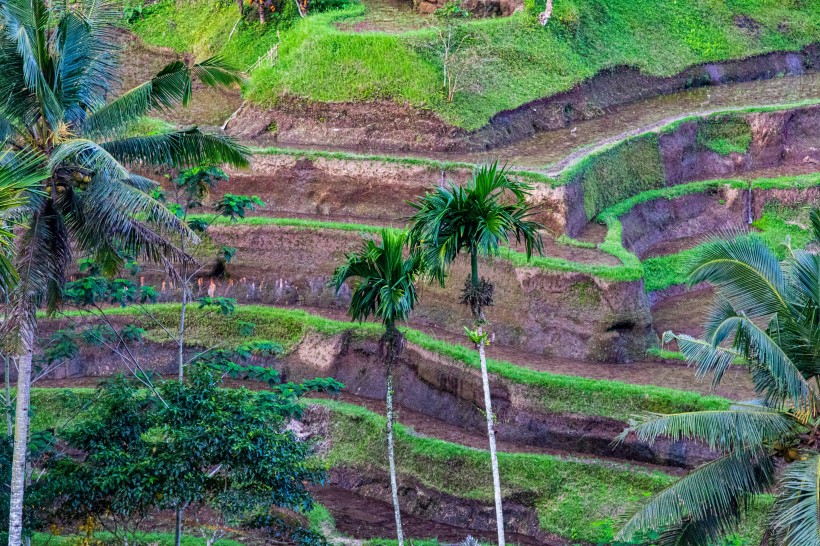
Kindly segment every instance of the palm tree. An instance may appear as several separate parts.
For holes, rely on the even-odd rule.
[[[697,377],[711,376],[716,386],[732,362],[742,361],[750,370],[758,400],[735,404],[727,410],[653,416],[627,429],[621,437],[634,432],[640,440],[651,443],[659,436],[700,440],[719,452],[719,457],[661,491],[631,516],[618,535],[626,541],[659,532],[663,543],[708,545],[735,531],[757,493],[775,492],[762,544],[801,546],[820,545],[820,426],[818,400],[820,375],[820,256],[804,251],[791,251],[783,263],[760,239],[752,235],[739,235],[709,243],[692,265],[690,284],[709,282],[716,288],[716,297],[705,327],[703,339],[667,333],[665,339],[675,339],[687,360],[697,366]],[[820,213],[816,210],[809,214],[815,241],[820,243]]]
[[[394,388],[393,367],[404,346],[404,337],[397,327],[397,322],[407,321],[418,300],[418,295],[415,288],[415,280],[422,273],[423,261],[415,252],[408,257],[404,255],[407,238],[406,233],[384,228],[381,233],[381,245],[369,239],[358,252],[349,254],[344,264],[335,270],[331,283],[338,292],[347,280],[357,278],[348,311],[353,320],[362,321],[372,316],[380,319],[386,329],[380,341],[380,350],[383,354],[387,380],[386,406],[388,453],[391,488],[399,546],[403,546],[404,542],[399,504],[396,473],[393,432],[394,421],[393,402]]]
[[[539,224],[530,220],[534,210],[526,201],[532,187],[509,178],[507,168],[501,168],[496,164],[479,166],[466,186],[437,187],[412,205],[418,210],[411,220],[410,239],[412,248],[421,250],[431,275],[443,285],[450,265],[463,251],[470,255],[471,274],[466,281],[461,301],[470,307],[476,324],[476,331],[468,331],[469,338],[476,344],[480,359],[493,479],[499,545],[504,546],[504,523],[491,398],[485,351],[489,338],[484,329],[486,323],[483,308],[492,304],[493,285],[487,280],[479,277],[478,264],[479,256],[497,256],[502,244],[509,244],[514,236],[517,243],[525,245],[527,260],[536,251],[541,252],[542,243]]]
[[[119,47],[115,25],[121,14],[108,0],[78,0],[70,3],[39,0],[4,0],[0,9],[0,140],[8,162],[22,162],[31,156],[47,175],[36,191],[30,191],[26,203],[5,218],[25,225],[25,233],[18,239],[15,264],[20,278],[11,294],[4,339],[8,353],[17,355],[18,375],[10,511],[9,546],[19,546],[21,537],[32,354],[37,328],[36,310],[43,304],[51,312],[60,305],[63,283],[74,252],[89,256],[106,272],[113,272],[128,258],[160,262],[172,273],[174,263],[190,259],[168,239],[183,234],[192,242],[197,237],[149,194],[157,184],[130,171],[128,166],[182,167],[199,163],[247,165],[246,151],[225,138],[201,133],[196,128],[147,136],[128,136],[134,121],[148,112],[189,103],[193,78],[211,86],[236,84],[240,78],[216,57],[190,67],[178,61],[169,64],[156,77],[109,102],[111,91],[118,86]]]

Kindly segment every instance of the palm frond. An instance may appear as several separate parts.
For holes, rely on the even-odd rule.
[[[690,536],[705,537],[709,541],[691,545],[696,546],[713,543],[736,529],[741,515],[745,511],[751,496],[768,491],[774,483],[774,463],[766,453],[756,448],[747,448],[734,451],[693,471],[655,495],[634,514],[630,517],[617,535],[616,539],[626,541],[653,531],[684,530],[688,524]],[[698,527],[696,534],[691,526]]]
[[[702,441],[712,449],[727,453],[740,449],[753,448],[762,449],[766,446],[793,436],[804,430],[804,426],[787,413],[759,406],[737,406],[729,410],[700,411],[667,415],[651,416],[643,422],[630,426],[617,439],[622,442],[630,434],[635,434],[642,443],[653,444],[658,437],[663,436],[676,440],[691,439]]]
[[[193,78],[199,78],[205,85],[216,86],[231,85],[242,80],[217,56],[190,67],[179,61],[175,61],[167,65],[162,71],[149,81],[125,93],[118,98],[99,108],[89,115],[83,127],[84,133],[88,135],[99,135],[111,137],[118,136],[120,130],[131,122],[153,110],[164,110],[179,106],[187,106],[191,99],[192,93]]]
[[[72,139],[59,144],[52,152],[49,158],[49,168],[53,172],[67,164],[71,164],[82,167],[91,171],[98,177],[117,180],[130,178],[130,172],[114,157],[104,148],[95,142],[87,139]]]
[[[64,204],[68,228],[81,251],[98,257],[103,268],[108,272],[116,271],[122,265],[122,254],[148,261],[166,265],[191,259],[170,242],[171,237],[176,240],[184,239],[193,244],[200,240],[180,219],[152,197],[134,187],[128,182],[95,177],[83,194],[70,196]]]
[[[43,0],[9,0],[0,5],[0,18],[3,22],[1,31],[16,45],[16,54],[21,60],[25,85],[28,89],[35,91],[42,113],[52,128],[57,127],[63,117],[63,109],[51,86],[49,79],[53,67],[46,37],[50,22],[48,7]]]
[[[380,245],[371,240],[364,242],[360,250],[347,256],[344,264],[337,268],[329,284],[339,291],[348,279],[356,279],[348,312],[354,320],[362,321],[373,315],[388,325],[407,320],[418,300],[414,282],[422,270],[422,259],[415,253],[405,258],[404,253],[407,238],[406,234],[386,229],[381,232],[382,238]]]
[[[249,165],[249,150],[228,137],[201,133],[197,128],[149,136],[125,138],[104,143],[101,147],[118,160],[131,165],[139,165],[181,167],[188,167],[203,164],[226,164],[236,167],[245,167]]]
[[[772,510],[771,525],[779,544],[786,546],[820,546],[820,453],[806,450],[800,453],[801,459],[791,464],[785,471],[779,483],[780,492]]]
[[[704,246],[691,266],[689,281],[691,286],[704,282],[712,284],[737,313],[742,313],[751,318],[763,317],[787,310],[788,302],[785,293],[787,288],[786,281],[780,262],[763,241],[756,237],[746,236],[736,236],[728,240],[720,239],[712,241]]]
[[[120,47],[113,32],[113,24],[110,19],[111,13],[118,13],[110,7],[111,3],[100,0],[85,1],[85,9],[74,9],[60,13],[59,22],[51,38],[57,61],[55,86],[61,103],[65,111],[65,120],[78,126],[84,122],[87,109],[95,110],[105,104],[106,95],[119,84],[118,69],[118,58]]]
[[[735,359],[741,357],[740,353],[734,350],[714,345],[709,341],[702,340],[683,334],[675,334],[668,330],[663,337],[665,343],[675,340],[681,353],[685,356],[686,360],[696,366],[696,378],[702,379],[711,374],[713,388],[718,386],[723,376]]]

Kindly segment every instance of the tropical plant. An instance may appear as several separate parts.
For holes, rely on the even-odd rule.
[[[468,337],[476,346],[479,353],[492,469],[499,546],[505,544],[501,491],[497,457],[492,406],[485,350],[489,340],[483,308],[493,304],[493,285],[489,280],[479,277],[478,265],[479,256],[493,256],[498,254],[502,244],[509,244],[514,237],[516,242],[525,246],[527,260],[536,252],[541,252],[542,240],[539,233],[540,225],[532,220],[533,210],[526,200],[532,188],[511,178],[507,169],[494,164],[479,166],[466,186],[437,187],[412,205],[418,210],[411,220],[410,238],[411,248],[421,252],[431,275],[443,285],[450,266],[462,252],[469,254],[472,272],[465,282],[462,302],[470,307],[476,326],[475,330],[466,329]]]
[[[238,527],[281,508],[302,512],[312,509],[312,498],[306,486],[323,482],[326,472],[320,461],[311,457],[312,444],[298,440],[286,424],[301,412],[300,397],[312,390],[336,393],[342,385],[331,379],[318,379],[299,384],[279,384],[276,379],[263,391],[221,387],[227,368],[213,362],[195,364],[185,383],[172,380],[160,382],[157,395],[146,393],[141,384],[121,376],[102,384],[89,415],[61,436],[78,456],[58,456],[49,463],[40,488],[52,493],[47,515],[53,522],[91,520],[127,544],[133,542],[141,524],[152,511],[186,505],[207,545],[234,533]],[[231,362],[231,369],[241,368],[241,363]]]
[[[177,215],[186,226],[198,234],[204,234],[215,220],[220,217],[228,218],[233,222],[245,217],[245,213],[265,205],[258,196],[252,196],[225,194],[214,206],[214,213],[207,218],[189,216],[194,212],[204,207],[207,200],[220,182],[228,182],[229,176],[216,166],[195,166],[180,173],[173,181],[172,197],[174,201],[168,208]],[[184,353],[187,307],[191,299],[191,283],[201,268],[189,268],[187,261],[182,263],[179,272],[182,291],[179,327],[177,331],[176,341],[178,349],[178,378],[182,381],[186,363]],[[224,247],[217,254],[214,272],[225,275],[225,266],[235,254],[236,248]],[[179,241],[179,249],[186,253],[186,235],[182,234]],[[166,197],[164,192],[159,191],[156,196],[163,202]]]
[[[697,366],[698,378],[710,377],[716,386],[733,362],[742,361],[751,374],[758,400],[734,404],[729,410],[652,416],[626,429],[620,438],[633,434],[649,444],[661,436],[702,441],[720,454],[718,458],[694,471],[656,495],[631,516],[619,532],[619,539],[632,539],[651,532],[659,534],[662,544],[700,545],[712,544],[736,530],[757,494],[769,492],[777,494],[766,523],[763,545],[807,546],[820,544],[820,424],[818,402],[820,379],[820,256],[804,250],[791,251],[782,264],[762,240],[752,235],[740,235],[710,242],[693,262],[689,279],[691,286],[708,281],[717,292],[702,339],[668,332],[664,339],[675,340],[688,361]],[[820,213],[816,209],[809,214],[814,238],[820,244]]]
[[[158,166],[180,168],[204,163],[246,166],[246,151],[223,137],[204,134],[195,128],[146,136],[128,134],[135,120],[152,110],[167,109],[190,102],[194,78],[209,86],[237,84],[241,78],[216,57],[190,66],[180,61],[171,62],[153,79],[109,101],[112,90],[118,88],[119,44],[116,26],[122,12],[106,0],[79,0],[70,4],[37,0],[7,0],[0,5],[0,137],[7,164],[31,164],[37,173],[47,173],[36,191],[27,192],[28,201],[5,220],[25,223],[26,231],[17,242],[16,261],[19,279],[11,293],[4,335],[7,353],[18,355],[18,388],[11,487],[9,545],[18,546],[21,542],[31,364],[37,326],[36,311],[44,303],[50,312],[59,307],[66,272],[73,252],[92,256],[104,272],[116,271],[128,258],[160,262],[172,273],[174,263],[190,259],[170,241],[182,233],[192,242],[197,237],[149,194],[156,184],[130,171],[129,166]]]
[[[44,168],[34,152],[12,154],[7,151],[0,153],[0,214],[3,214],[26,203],[26,192],[36,190],[41,182],[49,176],[48,170]],[[6,223],[0,227],[0,291],[7,307],[9,300],[9,292],[18,280],[11,255],[14,249],[12,226]],[[7,351],[3,350],[4,370],[5,389],[2,396],[6,415],[7,434],[10,439],[13,434],[13,419],[11,381],[11,358]],[[5,148],[2,135],[0,135],[0,148]],[[6,313],[3,318],[5,323],[8,318]]]
[[[383,228],[380,245],[369,239],[358,252],[349,254],[344,264],[335,270],[331,283],[338,292],[348,279],[356,279],[348,311],[353,320],[362,321],[372,316],[381,320],[385,327],[385,332],[380,341],[380,350],[383,356],[386,372],[386,406],[388,453],[391,490],[397,529],[397,538],[400,546],[404,544],[398,493],[394,447],[394,412],[393,408],[394,386],[393,368],[404,346],[404,336],[396,326],[397,322],[407,321],[418,300],[415,281],[422,272],[423,262],[417,252],[405,257],[406,233]]]

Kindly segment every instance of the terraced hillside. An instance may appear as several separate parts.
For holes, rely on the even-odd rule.
[[[486,347],[508,543],[563,546],[612,544],[625,516],[692,470],[716,460],[719,450],[682,436],[647,443],[633,434],[616,440],[636,419],[650,414],[726,410],[759,394],[746,361],[729,360],[719,386],[700,376],[664,332],[701,336],[715,293],[709,284],[688,285],[689,265],[710,240],[738,237],[763,241],[781,260],[799,248],[815,252],[808,210],[820,204],[820,2],[754,0],[559,0],[546,27],[535,22],[543,1],[498,7],[505,17],[465,18],[457,32],[469,33],[470,82],[449,102],[441,84],[438,24],[428,3],[315,1],[301,18],[294,3],[275,3],[266,24],[256,22],[258,1],[239,16],[235,2],[163,0],[128,4],[122,38],[127,56],[123,88],[144,80],[177,58],[187,63],[215,53],[247,70],[244,86],[215,90],[196,83],[190,109],[155,109],[130,132],[153,134],[196,125],[239,140],[251,154],[249,168],[231,170],[189,214],[173,204],[180,167],[132,166],[164,189],[165,202],[190,225],[208,225],[199,245],[185,247],[199,263],[184,301],[180,276],[151,264],[126,261],[121,291],[102,306],[87,305],[42,317],[32,415],[33,435],[82,425],[100,404],[99,384],[114,375],[177,377],[179,363],[210,352],[235,350],[285,383],[332,377],[345,385],[340,395],[310,394],[287,429],[314,447],[313,457],[328,469],[327,483],[311,487],[314,509],[286,515],[334,544],[382,546],[396,539],[383,416],[387,385],[381,323],[350,321],[351,282],[338,291],[329,284],[337,267],[366,240],[377,241],[383,229],[405,231],[418,198],[439,185],[463,186],[484,161],[507,162],[511,178],[526,184],[544,248],[529,260],[522,245],[512,244],[480,260],[481,273],[494,284],[493,305],[486,309],[491,343]],[[463,256],[452,265],[446,284],[419,282],[420,302],[401,329],[407,344],[394,364],[398,498],[409,543],[420,545],[459,544],[469,535],[491,545],[497,537],[480,358],[468,333],[474,322],[459,290],[471,273],[471,263]],[[126,354],[104,342],[64,352],[65,329],[78,333],[94,322],[92,315],[108,317],[107,327],[125,327],[142,341]],[[759,494],[735,533],[714,546],[762,545],[771,495]],[[34,545],[69,544],[106,534],[69,522],[32,535]],[[265,205],[227,219],[205,212],[234,195],[257,195]],[[146,515],[147,543],[170,544],[173,513]],[[229,535],[241,544],[269,544],[275,535],[230,528]],[[226,372],[226,388],[264,390],[270,385]],[[90,279],[95,264],[81,260],[69,280]],[[144,302],[129,293],[131,287],[151,287]],[[181,524],[189,530],[200,526],[187,514]],[[171,334],[185,330],[184,344]],[[6,379],[17,379],[11,364]]]
[[[612,443],[634,415],[722,408],[755,395],[747,373],[740,365],[729,371],[717,391],[698,381],[673,346],[659,347],[663,330],[698,334],[710,296],[708,287],[685,288],[686,262],[705,238],[729,230],[749,230],[779,252],[807,244],[805,209],[820,193],[817,136],[820,108],[808,103],[683,119],[592,152],[553,179],[537,171],[515,171],[514,175],[532,184],[540,218],[548,227],[543,255],[528,262],[520,249],[510,248],[482,267],[497,286],[497,302],[491,313],[495,343],[488,349],[509,532],[518,544],[598,544],[610,540],[617,518],[642,498],[714,456],[706,447],[690,441],[660,441],[649,447],[634,438]],[[240,192],[261,195],[267,206],[236,222],[215,222],[200,253],[204,261],[222,244],[238,248],[228,281],[202,275],[195,295],[233,297],[241,304],[227,323],[203,312],[188,312],[188,352],[204,349],[215,339],[228,346],[255,341],[272,341],[284,347],[279,357],[259,361],[278,369],[286,381],[332,376],[347,385],[340,401],[312,401],[301,425],[304,435],[322,440],[321,456],[331,467],[329,486],[316,490],[316,499],[330,511],[313,514],[314,525],[335,536],[390,537],[389,491],[378,431],[385,384],[378,358],[378,325],[347,323],[345,313],[350,292],[333,293],[326,284],[335,266],[364,238],[374,238],[383,225],[401,230],[411,209],[406,202],[444,180],[463,184],[473,167],[469,163],[260,148],[250,170],[233,172],[211,197]],[[492,493],[481,476],[486,465],[478,359],[461,332],[469,320],[454,291],[430,285],[422,288],[422,304],[405,333],[409,345],[398,365],[396,397],[401,428],[398,451],[402,504],[412,536],[454,542],[467,533],[493,540]],[[161,373],[174,374],[176,346],[167,341],[162,330],[175,328],[179,306],[164,304],[150,308],[163,326],[132,309],[110,311],[116,321],[137,321],[152,342],[141,350],[144,366]],[[80,355],[41,381],[52,389],[88,385],[123,368],[105,350]],[[177,300],[178,290],[160,276],[142,272],[140,282],[162,285],[164,300]],[[752,544],[759,532],[753,520],[736,540]],[[466,264],[457,264],[451,275],[458,281],[468,274]],[[250,338],[241,325],[255,324]],[[41,396],[61,397],[48,388]]]

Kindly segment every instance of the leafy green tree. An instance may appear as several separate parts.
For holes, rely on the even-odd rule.
[[[17,241],[15,264],[20,277],[11,293],[4,338],[7,353],[17,355],[18,383],[10,509],[9,546],[20,546],[21,537],[31,366],[37,327],[36,311],[43,303],[50,312],[59,307],[66,271],[74,251],[94,258],[105,273],[122,267],[124,254],[142,261],[163,262],[170,272],[174,263],[189,259],[170,241],[183,233],[192,242],[197,237],[149,194],[156,184],[130,171],[129,166],[156,166],[180,168],[204,163],[247,166],[246,151],[223,137],[203,134],[195,128],[146,136],[127,134],[134,121],[152,110],[172,108],[190,102],[194,78],[209,86],[238,84],[240,77],[215,57],[190,67],[179,60],[169,64],[156,77],[110,101],[111,90],[118,86],[119,46],[116,25],[121,11],[105,0],[79,0],[69,4],[39,0],[5,0],[0,7],[0,128],[0,141],[5,164],[31,164],[41,181],[37,190],[28,192],[26,204],[5,219],[26,224],[25,234]]]
[[[381,244],[368,240],[358,252],[349,254],[344,264],[336,269],[331,283],[338,292],[348,279],[356,279],[348,311],[353,320],[362,321],[372,316],[381,320],[385,327],[385,332],[380,341],[380,349],[383,355],[386,372],[386,406],[388,453],[391,490],[399,545],[403,546],[404,542],[398,494],[393,436],[394,418],[393,402],[394,390],[393,369],[405,343],[404,336],[397,327],[398,322],[407,321],[418,300],[415,282],[423,270],[423,261],[417,253],[411,253],[409,257],[404,257],[407,234],[384,228],[381,232]]]
[[[53,461],[45,475],[43,488],[51,492],[56,504],[51,511],[53,520],[76,521],[90,518],[119,538],[132,543],[144,519],[155,510],[187,505],[202,529],[211,528],[205,539],[211,543],[249,520],[270,515],[273,509],[284,508],[305,512],[313,506],[307,486],[324,481],[324,469],[316,459],[311,459],[311,444],[299,441],[286,427],[288,420],[300,414],[299,398],[309,391],[338,392],[342,385],[333,380],[319,379],[301,384],[272,385],[262,392],[222,388],[223,362],[212,361],[194,366],[186,382],[164,381],[157,388],[161,396],[147,395],[141,384],[120,376],[102,385],[91,415],[62,436],[70,447],[82,456],[64,456]]]
[[[493,256],[498,254],[502,244],[509,244],[513,238],[518,244],[524,243],[528,260],[535,251],[541,253],[542,241],[539,233],[540,225],[530,219],[534,209],[525,201],[532,187],[511,179],[506,168],[501,168],[496,164],[480,166],[465,186],[438,187],[413,204],[417,211],[411,220],[410,239],[412,248],[421,252],[431,273],[443,286],[450,266],[461,253],[468,253],[471,265],[471,274],[466,281],[461,301],[470,307],[476,326],[475,330],[467,330],[468,337],[477,347],[480,359],[494,489],[497,522],[498,542],[501,546],[505,543],[502,503],[492,408],[485,350],[489,340],[483,308],[493,303],[493,287],[491,281],[479,277],[479,256]]]
[[[818,389],[820,378],[820,256],[806,251],[792,251],[782,264],[762,240],[752,235],[740,235],[730,239],[711,242],[693,262],[689,282],[693,285],[708,281],[717,291],[702,339],[667,332],[664,338],[676,341],[689,362],[697,366],[698,378],[712,377],[713,386],[718,384],[732,363],[741,360],[751,373],[758,400],[734,404],[729,410],[653,416],[625,430],[622,438],[633,432],[639,440],[652,443],[659,436],[700,440],[720,453],[718,458],[685,476],[649,500],[624,525],[618,536],[626,541],[650,532],[659,533],[662,544],[700,545],[716,543],[736,530],[756,495],[769,492],[777,495],[767,520],[763,544],[804,546],[820,544],[820,451]],[[820,244],[820,213],[815,209],[810,215],[814,239]]]

